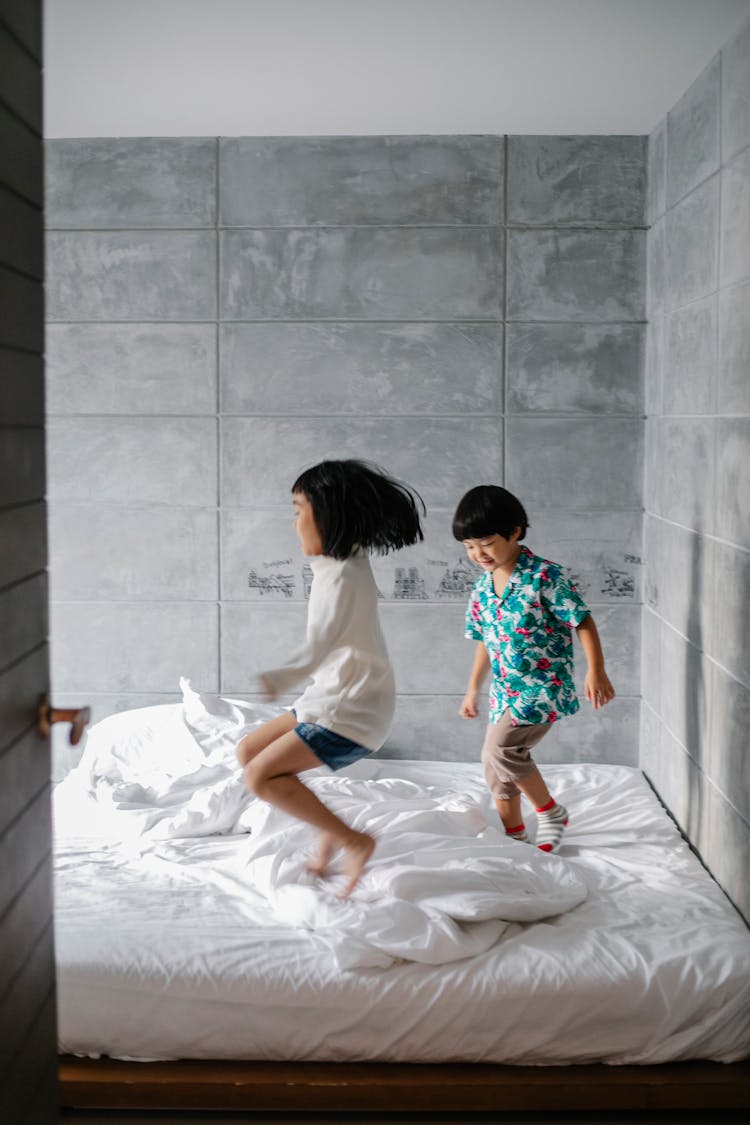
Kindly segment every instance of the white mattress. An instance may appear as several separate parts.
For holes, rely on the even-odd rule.
[[[222,823],[220,833],[199,833],[194,820],[185,822],[193,835],[180,835],[173,817],[159,839],[158,818],[144,821],[143,792],[112,792],[91,781],[113,757],[100,746],[56,792],[56,939],[60,1051],[135,1059],[178,1058],[301,1060],[480,1061],[522,1064],[653,1063],[690,1059],[734,1061],[750,1054],[750,934],[739,916],[679,835],[639,771],[625,767],[587,764],[546,766],[544,773],[552,791],[570,809],[571,819],[559,857],[548,857],[524,844],[500,842],[516,864],[583,891],[543,919],[531,922],[452,922],[426,910],[453,960],[424,964],[405,949],[345,959],[352,930],[325,919],[315,930],[316,912],[296,920],[271,902],[247,856],[258,855],[257,831],[247,833],[247,816]],[[385,760],[374,757],[324,781],[329,797],[337,786],[380,794],[405,782],[427,808],[436,794],[456,793],[458,802],[441,806],[446,817],[470,813],[478,851],[493,839],[497,822],[477,765]],[[425,956],[433,937],[414,932],[414,956]],[[174,708],[150,708],[139,714],[160,713],[171,725],[180,720]],[[456,940],[483,951],[462,957]],[[237,792],[230,776],[220,792]],[[245,814],[259,804],[243,796]],[[151,778],[155,805],[165,807]]]

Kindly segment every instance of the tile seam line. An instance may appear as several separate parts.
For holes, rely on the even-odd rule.
[[[713,178],[732,166],[736,160],[746,155],[750,149],[750,141],[746,142],[738,149],[725,158],[722,150],[722,132],[723,100],[721,82],[720,83],[720,108],[719,137],[720,153],[718,166],[691,187],[682,195],[672,202],[667,204],[665,211],[655,221],[677,208],[699,189],[707,184]]]
[[[495,326],[499,328],[504,324],[533,326],[603,327],[643,327],[649,324],[647,319],[617,320],[581,320],[510,318],[504,320],[499,316],[458,318],[454,316],[438,318],[414,317],[401,319],[390,317],[371,318],[332,316],[320,317],[281,318],[275,317],[239,318],[215,317],[155,320],[150,320],[140,317],[129,319],[100,318],[94,321],[52,317],[47,320],[46,327],[100,326],[106,328],[135,325],[152,326],[180,326],[216,324],[223,325],[274,325],[283,326],[308,325],[384,325],[405,326],[443,325],[448,327],[471,326]],[[7,350],[20,351],[31,354],[41,354],[25,348],[7,345]]]
[[[159,596],[136,598],[131,597],[108,598],[55,598],[50,604],[55,608],[78,606],[144,606],[155,605],[167,608],[184,608],[198,605],[212,606],[217,604],[217,599],[212,597],[198,598],[183,597],[167,599]],[[253,598],[226,597],[219,600],[222,605],[267,607],[275,610],[280,606],[292,607],[307,605],[307,599],[300,597],[292,599],[282,598],[264,598],[260,596]],[[395,605],[411,605],[424,608],[454,609],[458,606],[465,610],[465,598],[426,599],[383,597],[382,604]],[[618,609],[640,611],[643,604],[632,599],[625,600],[599,601],[588,599],[587,604],[604,610]],[[5,669],[0,669],[0,676],[4,675]],[[9,667],[21,661],[14,661]],[[20,659],[26,659],[28,654]]]
[[[680,196],[671,201],[667,194],[667,201],[664,216],[678,208],[699,190],[707,185],[713,179],[720,175],[723,167],[720,161],[714,169],[707,173]],[[742,155],[743,149],[736,155]]]
[[[571,223],[563,225],[547,224],[525,224],[509,222],[475,223],[392,223],[384,222],[340,224],[315,223],[311,224],[223,226],[211,224],[169,226],[165,225],[131,224],[124,226],[80,226],[46,225],[45,234],[94,234],[105,233],[128,234],[197,233],[291,232],[309,233],[360,230],[373,232],[409,230],[420,231],[486,231],[500,233],[505,230],[512,232],[573,234],[580,233],[647,233],[651,228],[645,225],[615,224],[592,220],[587,223]]]
[[[722,546],[729,547],[744,554],[750,554],[750,546],[745,546],[734,541],[726,539],[715,534],[702,530],[698,530],[650,511],[646,510],[644,515],[670,526],[700,537],[705,540],[711,541],[717,543]]]
[[[216,388],[215,392],[216,442],[216,513],[215,518],[216,540],[216,645],[216,678],[220,689],[223,680],[222,607],[223,585],[222,570],[223,566],[222,501],[224,491],[223,468],[223,428],[221,424],[222,409],[221,348],[221,261],[222,241],[220,235],[221,211],[221,145],[218,135],[213,142],[214,164],[214,179],[215,295],[216,325],[215,336],[215,370]]]
[[[399,230],[448,230],[452,231],[473,230],[502,231],[502,225],[497,223],[400,223],[376,222],[370,223],[331,224],[321,223],[304,224],[224,226],[208,223],[192,225],[144,225],[133,223],[123,226],[77,226],[49,225],[45,227],[46,233],[96,234],[101,233],[134,234],[169,233],[221,233],[264,232],[270,231],[311,233],[344,230],[364,230],[373,232]]]
[[[715,324],[715,353],[713,363],[713,393],[712,397],[714,413],[717,417],[723,382],[722,359],[723,328],[726,321],[726,305],[722,317],[722,303],[721,299],[724,247],[723,227],[725,207],[724,192],[724,172],[725,166],[723,137],[724,111],[724,82],[725,58],[723,49],[718,52],[718,98],[719,106],[718,137],[720,176],[720,188],[718,195],[716,270],[716,280],[717,290]],[[714,513],[718,512],[717,503],[720,491],[720,466],[719,433],[717,428],[712,446],[713,461],[712,500]],[[750,149],[749,141],[746,151]]]
[[[182,505],[177,509],[168,501],[143,501],[135,499],[122,504],[122,510],[162,510],[166,507],[190,512],[199,511],[214,511],[217,506],[213,503]],[[223,507],[233,512],[279,514],[289,515],[288,503],[270,501],[254,503],[225,503]],[[83,507],[110,506],[111,502],[106,499],[80,499],[72,498],[59,501],[67,507]],[[588,519],[591,510],[573,507],[558,508],[539,508],[538,513],[548,515],[575,514]],[[636,508],[620,507],[613,510],[611,506],[595,509],[597,514],[639,517],[642,509]],[[452,505],[436,503],[430,507],[431,512],[451,514],[453,510]]]
[[[508,252],[509,244],[508,215],[509,173],[509,139],[506,134],[503,139],[503,210],[502,221],[503,225],[502,272],[502,314],[503,330],[501,360],[501,376],[500,381],[502,393],[501,433],[502,447],[502,485],[507,488],[508,478],[508,421],[509,387],[510,381],[508,359],[509,343],[508,320]]]
[[[641,607],[647,611],[672,633],[687,645],[704,660],[723,673],[729,680],[738,685],[746,691],[750,692],[750,683],[747,683],[728,668],[717,658],[701,648],[677,627],[650,606],[644,602]]]
[[[315,413],[303,410],[299,414],[288,412],[255,412],[239,411],[235,412],[182,414],[161,412],[140,413],[132,412],[111,413],[101,412],[73,413],[48,413],[48,420],[80,420],[85,419],[114,421],[119,420],[170,419],[183,421],[196,420],[208,420],[301,419],[327,420],[333,418],[359,422],[422,419],[431,421],[458,420],[469,417],[474,418],[499,419],[505,414],[509,417],[523,419],[536,418],[569,422],[580,421],[643,421],[641,414],[634,412],[609,412],[605,414],[594,411],[569,412],[564,410],[534,411],[496,411],[457,411],[430,414],[418,411],[395,414],[344,412]],[[43,430],[42,426],[19,424],[6,426],[0,424],[0,430]],[[725,415],[716,418],[745,419],[745,415]],[[685,416],[689,418],[698,418],[701,416]]]
[[[716,783],[706,771],[703,764],[694,757],[666,721],[663,716],[656,712],[649,702],[644,698],[642,703],[654,716],[667,731],[672,739],[679,747],[682,752],[699,771],[713,790],[736,814],[745,825],[750,829],[750,819],[738,809],[731,799]]]

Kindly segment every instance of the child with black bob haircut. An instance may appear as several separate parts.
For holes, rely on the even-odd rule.
[[[508,837],[529,843],[521,811],[521,793],[530,800],[537,813],[536,845],[545,852],[557,851],[568,819],[568,810],[552,798],[530,752],[560,717],[573,714],[580,709],[573,680],[572,629],[576,630],[588,662],[584,693],[596,710],[605,705],[616,695],[605,671],[604,657],[594,619],[562,566],[537,556],[522,544],[529,523],[521,502],[503,487],[482,484],[468,491],[457,506],[452,527],[454,537],[463,543],[470,560],[484,571],[472,588],[466,615],[466,637],[478,641],[466,692],[459,711],[465,720],[477,717],[479,688],[490,671],[489,719],[482,751],[483,771]]]
[[[376,845],[369,834],[355,831],[328,809],[296,775],[324,764],[336,770],[378,750],[385,742],[395,709],[395,682],[378,616],[377,591],[367,552],[386,553],[423,540],[419,507],[425,508],[418,494],[376,466],[355,459],[324,461],[304,471],[292,485],[295,527],[303,554],[308,557],[314,574],[309,597],[306,641],[283,666],[261,673],[261,689],[269,700],[308,677],[313,679],[291,709],[250,732],[237,745],[237,756],[252,793],[320,830],[319,854],[309,869],[322,877],[335,850],[343,846],[348,880],[343,896],[351,893]]]

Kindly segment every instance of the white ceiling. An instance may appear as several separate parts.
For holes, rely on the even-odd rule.
[[[45,132],[46,136],[320,135],[504,133],[523,134],[641,134],[650,132],[716,53],[750,15],[750,0],[45,0]]]

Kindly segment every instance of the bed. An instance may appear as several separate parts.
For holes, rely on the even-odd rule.
[[[79,1107],[285,1109],[403,1109],[743,1107],[747,1101],[750,1042],[750,935],[740,917],[681,837],[639,770],[617,765],[547,765],[549,786],[571,811],[571,824],[557,856],[503,838],[477,764],[369,758],[334,776],[322,768],[305,777],[345,817],[376,832],[379,844],[367,874],[348,903],[337,897],[343,876],[315,880],[303,867],[315,844],[313,834],[247,794],[232,754],[238,737],[279,709],[199,694],[183,680],[183,702],[114,715],[91,728],[79,766],[55,789],[56,941],[62,1103]]]

